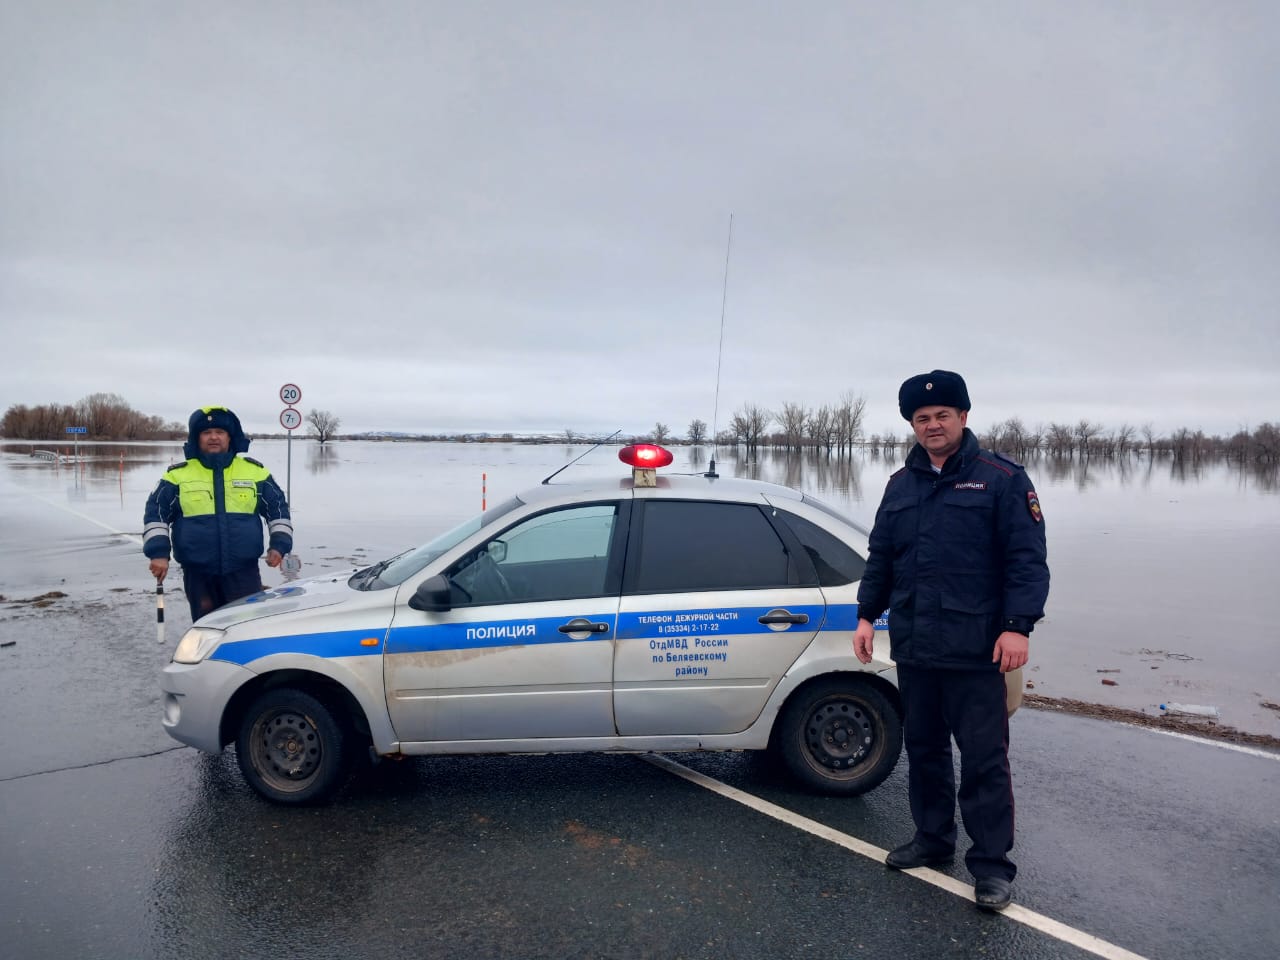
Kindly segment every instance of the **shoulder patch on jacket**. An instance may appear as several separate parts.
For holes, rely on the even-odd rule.
[[[250,463],[263,468],[266,469],[264,465],[261,462],[247,456],[241,455],[241,459],[242,459]]]
[[[1034,490],[1026,492],[1027,504],[1030,515],[1035,523],[1040,523],[1043,518],[1042,509],[1036,492]]]

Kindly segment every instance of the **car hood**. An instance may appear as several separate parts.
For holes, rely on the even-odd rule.
[[[197,623],[203,627],[225,629],[236,624],[273,616],[337,604],[352,597],[354,592],[347,582],[355,569],[341,572],[292,581],[233,602],[201,618]]]

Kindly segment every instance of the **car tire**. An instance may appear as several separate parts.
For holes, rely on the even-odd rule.
[[[850,796],[864,793],[884,782],[897,763],[902,747],[902,720],[889,698],[871,683],[856,677],[829,677],[807,685],[791,697],[780,714],[773,743],[774,750],[792,776],[809,789],[828,794]]]
[[[276,688],[265,692],[256,699],[243,717],[236,743],[237,760],[243,775],[252,788],[265,798],[276,803],[291,805],[319,803],[329,799],[343,784],[351,769],[346,728],[332,710],[311,694],[292,688]]]

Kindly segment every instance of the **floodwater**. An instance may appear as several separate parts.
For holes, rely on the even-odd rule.
[[[1046,618],[1034,632],[1027,678],[1035,693],[1157,713],[1161,701],[1212,705],[1221,711],[1221,722],[1247,732],[1280,736],[1280,597],[1272,558],[1280,536],[1280,487],[1275,474],[1218,463],[1182,470],[1166,461],[1057,461],[1041,458],[1028,465],[1046,517],[1052,585]],[[412,546],[532,484],[585,453],[561,478],[617,475],[616,447],[504,443],[337,442],[321,447],[311,441],[257,440],[250,449],[289,491],[303,575],[369,563]],[[55,589],[80,599],[127,591],[142,611],[154,587],[140,550],[143,504],[167,464],[181,458],[181,444],[59,444],[76,462],[44,460],[31,454],[51,444],[0,443],[0,596],[23,601]],[[784,483],[812,493],[869,527],[885,482],[903,458],[902,450],[885,456],[861,450],[850,460],[762,453],[755,461],[721,450],[718,472]],[[706,470],[710,449],[678,447],[672,471]],[[166,610],[173,641],[189,623],[185,603],[175,596]],[[275,586],[283,576],[263,566],[265,583]],[[155,646],[154,630],[141,632],[136,642]]]

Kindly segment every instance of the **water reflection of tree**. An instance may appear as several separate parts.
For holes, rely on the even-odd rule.
[[[811,449],[798,452],[791,452],[762,448],[749,460],[734,450],[730,455],[731,470],[723,471],[737,477],[767,481],[806,491],[827,499],[858,501],[862,499],[861,469],[862,463],[860,456],[846,457],[832,456],[824,451]]]
[[[326,444],[316,444],[310,446],[308,452],[307,468],[310,473],[315,474],[325,473],[337,466],[340,461],[336,449]]]
[[[1267,492],[1277,492],[1280,488],[1280,464],[1274,463],[1257,463],[1250,465],[1248,469],[1241,471],[1242,477],[1251,479],[1257,489]]]
[[[1154,477],[1164,475],[1169,481],[1181,485],[1202,483],[1223,470],[1236,477],[1240,486],[1270,492],[1280,489],[1280,464],[1265,462],[1242,462],[1223,459],[1199,460],[1140,455],[1121,457],[1083,457],[1067,454],[1033,453],[1024,464],[1035,481],[1058,485],[1069,484],[1082,491],[1113,483],[1122,488],[1130,486],[1136,478],[1144,489],[1149,487]]]
[[[1066,485],[1079,486],[1082,479],[1087,482],[1089,466],[1085,465],[1083,471],[1078,470],[1081,463],[1071,456],[1047,454],[1040,459],[1032,473],[1037,481],[1043,476],[1044,481],[1052,485]]]
[[[729,462],[731,469],[726,472],[735,477],[754,479],[761,479],[762,463],[759,450],[754,450],[749,453],[746,449],[734,446],[729,451]]]

